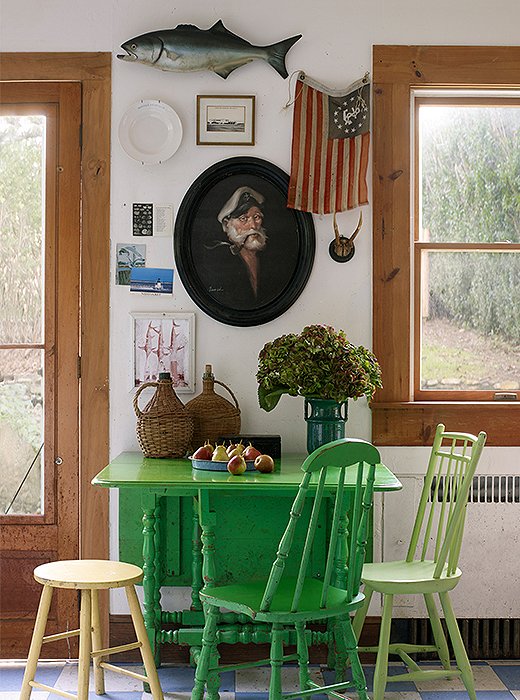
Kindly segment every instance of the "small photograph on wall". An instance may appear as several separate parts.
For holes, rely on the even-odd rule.
[[[133,322],[134,350],[134,387],[139,386],[144,383],[157,381],[161,372],[169,372],[176,392],[192,393],[195,389],[194,370],[195,348],[195,326],[193,313],[137,312],[131,314]]]
[[[174,273],[173,269],[157,268],[150,268],[145,267],[141,268],[132,268],[130,276],[130,291],[150,294],[173,294],[173,281]]]
[[[255,145],[255,97],[251,95],[228,96],[206,95],[198,95],[197,100],[197,145]]]
[[[146,263],[146,245],[120,243],[116,245],[116,284],[121,285],[130,286],[131,269],[138,267],[144,267]]]

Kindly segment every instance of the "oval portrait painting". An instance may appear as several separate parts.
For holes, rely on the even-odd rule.
[[[174,239],[175,260],[179,275],[187,291],[198,306],[210,316],[226,324],[238,326],[258,325],[270,321],[283,313],[293,304],[304,289],[312,268],[315,246],[315,235],[312,215],[287,208],[288,175],[276,166],[264,160],[248,157],[236,157],[213,165],[200,175],[187,192],[181,204],[176,221]]]

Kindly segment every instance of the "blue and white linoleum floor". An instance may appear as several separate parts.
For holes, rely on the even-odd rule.
[[[495,661],[491,662],[472,662],[478,700],[520,700],[520,661]],[[389,700],[463,700],[469,697],[458,679],[418,683],[404,682],[389,684],[385,697]],[[221,700],[266,700],[269,670],[264,667],[222,673]],[[76,693],[77,663],[73,661],[45,662],[39,664],[36,680],[64,691]],[[193,668],[165,666],[159,669],[159,676],[166,700],[188,700],[193,683]],[[90,698],[102,697],[108,700],[151,700],[151,695],[142,692],[142,686],[138,680],[105,671],[106,695],[97,697],[91,689]],[[17,700],[24,670],[24,662],[0,661],[0,700]],[[298,672],[296,667],[285,667],[283,676],[284,692],[290,692],[298,688]],[[333,682],[333,673],[313,665],[311,674],[327,682]],[[59,696],[45,692],[33,690],[31,700],[49,700]],[[373,666],[365,665],[369,694],[372,688]],[[395,673],[401,673],[404,669],[400,663],[392,664]],[[355,693],[348,697],[357,698]]]

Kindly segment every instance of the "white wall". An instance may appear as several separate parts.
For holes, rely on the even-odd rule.
[[[254,328],[236,328],[215,322],[196,307],[177,280],[173,299],[132,295],[127,288],[114,286],[114,256],[116,243],[142,242],[131,235],[131,203],[135,201],[171,202],[177,211],[183,196],[194,179],[210,165],[233,155],[252,155],[266,159],[288,171],[292,125],[292,110],[283,108],[289,97],[289,83],[261,60],[236,70],[226,81],[212,73],[174,74],[113,60],[111,278],[111,456],[136,447],[131,387],[131,311],[193,311],[196,315],[196,356],[197,394],[205,362],[213,365],[216,376],[234,390],[241,406],[243,431],[281,434],[284,449],[304,449],[305,432],[302,399],[283,397],[278,407],[268,415],[257,406],[255,376],[258,352],[265,342],[285,332],[298,332],[307,323],[324,322],[345,330],[353,343],[371,346],[371,206],[364,208],[364,226],[356,242],[356,257],[346,265],[332,262],[327,248],[333,237],[331,217],[314,216],[317,238],[315,265],[303,294],[289,311],[270,323]],[[221,18],[230,30],[256,44],[269,44],[300,32],[304,36],[289,52],[287,62],[289,73],[302,68],[308,75],[336,89],[347,85],[370,70],[372,44],[515,44],[518,40],[520,5],[517,0],[465,0],[431,0],[367,0],[363,2],[336,0],[279,2],[274,0],[236,4],[235,0],[222,0],[217,3],[179,1],[139,0],[0,0],[0,51],[110,51],[115,56],[122,42],[146,31],[189,22],[206,29]],[[139,99],[159,99],[171,105],[181,117],[184,131],[182,145],[171,160],[159,166],[143,166],[130,159],[119,146],[116,129],[127,107]],[[257,104],[257,134],[255,147],[204,147],[195,145],[195,103],[197,94],[256,94]],[[351,402],[348,434],[370,439],[370,414],[365,401]],[[149,266],[173,266],[171,239],[145,239]],[[500,452],[503,474],[515,468],[519,461],[517,449]],[[340,228],[347,233],[356,227],[358,211],[338,215]],[[391,450],[392,466],[408,461],[405,450]],[[115,554],[116,502],[110,510]]]

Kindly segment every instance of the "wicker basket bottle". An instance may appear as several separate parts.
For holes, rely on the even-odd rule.
[[[172,380],[169,373],[159,373],[159,381],[143,383],[134,394],[133,405],[137,418],[136,431],[139,444],[145,456],[154,458],[177,457],[184,457],[188,454],[193,434],[193,421],[186,408],[177,396],[173,388]],[[146,388],[152,386],[156,387],[155,393],[142,411],[139,407],[138,402],[140,393]]]
[[[195,450],[207,440],[213,443],[221,434],[239,434],[241,421],[239,405],[233,392],[223,383],[215,379],[211,365],[206,364],[203,378],[203,392],[185,404],[186,408],[194,423],[194,429],[192,446]],[[234,405],[229,401],[215,392],[214,384],[222,385],[229,393],[234,401]]]

